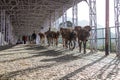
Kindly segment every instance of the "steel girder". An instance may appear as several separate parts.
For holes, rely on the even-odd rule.
[[[116,52],[119,57],[120,55],[120,0],[114,0],[114,6],[115,20],[115,25],[116,39]]]
[[[73,3],[72,9],[72,13],[73,19],[72,17],[73,26],[77,26],[78,24],[78,13],[77,15],[78,11],[78,7],[76,1],[74,0]]]
[[[89,6],[89,18],[90,16],[89,20],[90,18],[90,23],[89,23],[92,28],[90,40],[90,48],[92,52],[95,51],[97,51],[97,19],[96,15],[97,17],[96,10],[96,0],[89,0],[88,4]]]
[[[4,45],[5,35],[5,11],[3,11],[5,10],[1,11],[1,22],[0,20],[1,24],[0,26],[1,30],[0,28],[1,32],[0,30],[1,36],[0,34],[1,40],[0,41],[0,45]]]
[[[66,23],[67,19],[67,15],[66,8],[67,7],[63,6],[63,12],[62,19],[63,27],[67,27]]]
[[[39,18],[39,20],[39,25],[45,21],[42,21],[46,19],[44,18],[47,18],[50,14],[51,11],[53,14],[56,9],[59,13],[59,10],[58,9],[64,5],[66,5],[70,6],[70,4],[72,0],[61,0],[63,1],[59,0],[1,0],[0,3],[0,10],[5,10],[6,14],[10,15],[10,17],[12,21],[12,22],[16,23],[20,25],[20,24],[24,24],[21,22],[19,21],[21,20],[17,20],[15,19],[20,19],[20,18],[24,20],[25,22],[30,20],[32,19],[26,18],[24,17],[32,17]],[[33,23],[38,24],[38,23],[35,23],[38,22],[38,21],[35,21],[33,18]],[[35,16],[38,15],[37,17]],[[19,14],[19,18],[18,16]],[[30,22],[29,24],[31,24]],[[39,26],[37,25],[35,25],[37,26]],[[32,13],[34,14],[31,14]]]

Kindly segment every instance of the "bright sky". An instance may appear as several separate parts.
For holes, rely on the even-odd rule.
[[[105,0],[96,0],[96,4],[97,16],[97,23],[103,26],[105,26]],[[89,21],[89,8],[86,2],[83,1],[79,3],[78,6],[78,20],[80,21],[85,20]],[[109,13],[110,15],[109,21],[110,20],[109,24],[110,26],[114,26],[114,0],[109,0],[110,2],[109,6],[110,5],[109,9],[110,8],[109,12],[110,11]],[[67,16],[72,18],[72,9],[70,10],[69,11],[68,9]]]

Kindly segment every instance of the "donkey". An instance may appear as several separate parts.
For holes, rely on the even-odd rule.
[[[56,31],[50,31],[50,29],[46,32],[45,33],[48,43],[48,46],[53,45],[57,46],[58,45],[58,41],[59,35],[60,34],[59,31],[55,32]]]
[[[45,34],[40,32],[38,34],[40,37],[40,42],[41,44],[45,44]]]
[[[61,28],[60,27],[60,32],[62,36],[63,47],[68,48],[68,43],[69,45],[69,49],[73,50],[74,49],[76,44],[75,43],[76,39],[77,35],[76,37],[76,33],[73,29]]]
[[[76,27],[75,30],[76,31],[77,31],[78,42],[79,46],[79,52],[81,52],[81,45],[83,42],[84,52],[85,55],[86,51],[86,42],[87,42],[90,35],[91,27],[89,26],[85,26],[83,27],[78,27],[80,28]]]

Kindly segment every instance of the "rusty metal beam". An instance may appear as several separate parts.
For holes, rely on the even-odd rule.
[[[106,15],[105,20],[106,20],[105,27],[106,25],[105,34],[105,54],[106,56],[109,55],[109,0],[106,0],[106,13],[105,11]]]

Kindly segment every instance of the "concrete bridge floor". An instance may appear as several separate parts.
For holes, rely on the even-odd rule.
[[[116,55],[115,54],[111,54],[108,56],[104,56],[104,52],[90,53],[88,49],[87,54],[80,53],[79,54],[78,49],[71,51],[64,49],[60,46],[59,46],[56,48],[50,47],[48,48],[36,45],[25,45],[21,44],[21,45],[12,46],[11,48],[5,49],[0,50],[0,80],[120,80],[120,59],[116,57]]]

